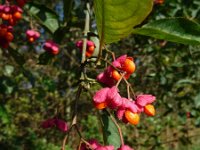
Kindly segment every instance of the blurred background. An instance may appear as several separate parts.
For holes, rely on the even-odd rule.
[[[29,4],[24,7],[23,19],[14,28],[15,39],[13,41],[16,53],[10,50],[0,49],[0,150],[60,150],[65,134],[55,128],[51,129],[42,129],[40,125],[42,121],[56,116],[70,123],[80,72],[79,68],[81,53],[75,46],[75,42],[81,39],[84,26],[85,16],[84,12],[85,6],[85,1],[77,0],[73,0],[69,21],[62,38],[59,31],[52,36],[44,27],[39,25],[29,13]],[[156,104],[156,117],[147,117],[143,116],[139,125],[135,126],[119,123],[123,130],[125,142],[137,150],[200,150],[200,58],[200,46],[192,46],[174,43],[142,36],[134,35],[130,36],[116,43],[110,45],[109,49],[113,51],[117,57],[123,54],[127,54],[134,57],[137,69],[129,80],[133,87],[136,93],[149,93],[155,95],[157,99]],[[163,4],[156,4],[152,12],[144,23],[154,20],[169,17],[185,17],[194,19],[199,23],[200,17],[200,0],[165,0]],[[85,139],[96,138],[103,143],[102,132],[100,128],[96,110],[92,106],[92,97],[88,92],[84,91],[81,96],[78,106],[79,113],[78,122],[81,131]],[[57,14],[58,21],[62,23],[64,15],[63,7],[63,2],[59,0],[35,0],[34,3],[43,4]],[[60,44],[60,54],[50,59],[44,52],[42,48],[44,41],[52,38]],[[25,33],[27,29],[30,29],[30,24],[41,33],[41,38],[32,45],[26,40]],[[66,150],[73,150],[77,148],[79,138],[76,133],[71,131]],[[94,78],[102,70],[97,70],[88,65],[87,72],[88,77]],[[96,32],[96,26],[93,13],[91,13],[91,31]],[[91,91],[94,92],[101,86],[94,83],[91,87]],[[125,88],[121,87],[122,95]]]

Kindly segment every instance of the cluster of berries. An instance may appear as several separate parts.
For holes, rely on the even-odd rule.
[[[116,110],[116,116],[125,123],[129,123],[128,122],[134,125],[138,124],[140,119],[139,115],[142,111],[143,112],[149,116],[154,116],[155,114],[155,109],[153,105],[150,103],[153,103],[155,100],[155,96],[149,95],[138,95],[135,100],[125,98],[120,96],[118,88],[115,86],[111,87],[112,88],[107,87],[103,88],[96,92],[94,96],[93,97],[93,101],[96,108],[100,110],[108,107],[109,108],[115,110]]]
[[[135,64],[132,57],[127,57],[127,55],[123,55],[121,56],[112,62],[112,66],[107,67],[104,72],[100,73],[97,77],[97,80],[102,83],[109,87],[114,85],[116,82],[117,81],[121,78],[123,73],[125,73],[124,77],[125,77],[127,80],[130,76],[135,70],[136,69]]]
[[[58,44],[57,44],[54,42],[50,40],[47,40],[44,44],[43,48],[45,48],[43,49],[49,53],[49,54],[56,55],[59,53],[59,48]]]
[[[6,0],[5,4],[1,5],[0,6],[0,17],[3,21],[3,22],[0,26],[0,46],[3,48],[8,48],[9,44],[14,38],[13,31],[13,27],[22,17],[23,10],[21,8],[29,1],[27,0]],[[44,44],[43,48],[49,53],[55,55],[57,55],[59,52],[59,48],[57,44],[52,41],[46,41]],[[40,33],[37,31],[31,29],[26,31],[26,37],[30,43],[32,43],[40,37]]]
[[[95,150],[113,150],[115,149],[114,146],[110,145],[106,146],[102,146],[102,145],[98,143],[98,141],[94,139],[91,139],[86,142],[88,142],[88,146],[86,143],[82,143],[80,149],[81,150],[92,150],[90,149]],[[122,145],[121,147],[116,150],[134,150],[131,148],[127,145]]]
[[[44,50],[50,54],[55,55],[57,55],[59,52],[59,48],[58,44],[57,44],[51,40],[47,40],[44,44],[43,49],[44,47]],[[32,30],[27,30],[26,33],[26,37],[30,43],[32,43],[40,37],[40,33],[38,31]]]
[[[23,11],[19,6],[15,5],[0,5],[0,17],[2,20],[7,21],[8,24],[14,26],[17,22],[18,21],[22,18],[22,13]]]
[[[0,26],[0,45],[2,48],[6,48],[8,47],[10,42],[12,41],[14,37],[12,31],[13,33],[13,29],[12,28],[22,17],[23,10],[20,8],[22,3],[21,1],[17,1],[17,4],[21,4],[19,6],[17,5],[12,5],[10,4],[11,0],[7,1],[6,2],[6,3],[2,5],[0,5],[0,17],[2,20],[3,21],[1,25]],[[25,5],[25,0],[24,3]]]
[[[51,128],[55,127],[59,129],[61,131],[66,132],[68,130],[68,126],[66,122],[60,119],[55,118],[51,118],[49,119],[48,119],[44,121],[41,123],[41,127],[46,129],[47,128]]]
[[[30,43],[32,43],[40,37],[40,33],[38,31],[32,30],[27,30],[26,33],[26,37]]]
[[[143,112],[149,116],[154,116],[155,114],[155,109],[153,105],[151,104],[156,100],[155,96],[149,95],[139,95],[134,97],[133,99],[129,98],[121,97],[118,89],[116,85],[115,87],[115,78],[113,78],[112,73],[112,72],[116,70],[112,67],[114,66],[117,68],[124,71],[126,78],[130,76],[130,74],[135,68],[134,62],[130,62],[130,61],[134,60],[130,58],[125,55],[124,55],[116,59],[112,64],[113,66],[109,66],[104,72],[99,75],[98,74],[97,80],[102,83],[103,83],[108,86],[97,91],[93,97],[93,102],[96,108],[100,110],[103,109],[107,108],[107,107],[115,111],[116,116],[125,123],[129,123],[135,125],[139,124],[140,116],[139,114]],[[119,73],[120,77],[123,74]],[[131,72],[127,72],[126,70],[130,71]],[[134,66],[134,69],[131,68]],[[128,59],[128,63],[126,63],[127,61]]]
[[[95,45],[93,41],[87,40],[86,49],[86,57],[88,57],[88,58],[92,56],[94,52],[96,46]],[[76,45],[82,52],[83,46],[83,41],[81,40],[77,42],[76,41]]]
[[[9,44],[13,39],[14,37],[12,33],[13,31],[13,27],[11,26],[6,25],[2,24],[0,26],[0,46],[3,48],[7,48]]]

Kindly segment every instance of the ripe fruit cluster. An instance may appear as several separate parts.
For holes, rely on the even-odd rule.
[[[2,24],[0,26],[0,46],[3,48],[8,48],[10,42],[14,39],[13,32],[13,27],[22,17],[23,10],[19,7],[22,7],[26,2],[26,0],[19,0],[16,1],[19,6],[14,4],[15,5],[12,5],[10,4],[11,0],[7,0],[5,4],[1,5],[0,6],[0,17],[2,20]]]
[[[81,150],[92,150],[90,149],[95,150],[113,150],[115,149],[113,145],[110,145],[104,146],[99,143],[98,142],[96,139],[91,139],[86,142],[88,142],[88,146],[86,143],[82,143],[80,149]],[[122,145],[121,147],[116,150],[134,150],[131,148],[127,145]]]
[[[107,87],[103,88],[96,92],[94,96],[93,97],[93,101],[96,108],[100,110],[107,108],[107,107],[115,111],[116,112],[116,116],[125,123],[129,122],[129,123],[134,125],[138,124],[140,119],[139,114],[143,112],[147,115],[150,116],[154,116],[155,114],[155,109],[153,105],[151,105],[155,100],[155,96],[149,95],[138,95],[134,100],[123,97],[120,96],[118,88],[115,86],[111,87],[112,88]]]
[[[38,39],[40,37],[40,33],[34,30],[27,30],[26,32],[26,36],[29,42],[31,43]]]
[[[86,57],[91,57],[93,54],[96,46],[95,45],[93,41],[87,40],[86,49]],[[76,41],[76,45],[82,52],[83,46],[83,41],[81,40],[77,42]]]
[[[150,116],[154,116],[155,114],[155,109],[153,105],[151,104],[156,100],[155,96],[149,95],[148,94],[135,96],[133,99],[129,98],[122,97],[120,96],[118,87],[114,85],[117,80],[118,82],[119,78],[122,78],[122,74],[127,79],[130,75],[132,73],[135,71],[135,65],[132,58],[125,55],[123,55],[112,62],[112,66],[107,67],[105,71],[97,76],[97,80],[102,83],[108,86],[97,91],[93,97],[93,102],[96,108],[100,110],[107,108],[109,108],[115,111],[115,113],[119,120],[121,120],[125,123],[129,123],[135,125],[139,124],[140,117],[140,113],[144,112],[146,115]],[[118,78],[113,77],[113,72],[118,70],[114,69],[116,68],[120,71],[118,71],[120,77]]]
[[[104,72],[100,73],[97,77],[97,80],[102,83],[110,87],[114,85],[116,82],[117,81],[121,78],[123,73],[125,73],[124,77],[125,77],[127,80],[130,76],[135,70],[136,69],[135,64],[132,57],[127,57],[127,55],[123,55],[121,56],[112,62],[112,66],[107,67]]]
[[[51,128],[56,127],[61,131],[66,132],[68,130],[68,126],[66,122],[60,119],[55,118],[52,118],[48,119],[44,121],[41,123],[41,127],[46,129],[47,128]]]
[[[11,26],[5,25],[1,24],[3,25],[0,25],[0,46],[3,48],[7,48],[9,44],[13,39],[14,37],[12,33],[13,31],[13,27]]]
[[[49,40],[45,42],[43,47],[45,51],[47,51],[49,54],[56,55],[59,53],[59,48],[58,44],[57,44],[54,42],[50,40]]]
[[[0,18],[3,20],[9,22],[7,23],[13,26],[18,22],[16,21],[18,21],[22,18],[22,14],[23,10],[19,7],[16,5],[0,5]]]

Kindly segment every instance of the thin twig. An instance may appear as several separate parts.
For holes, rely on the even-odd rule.
[[[69,54],[70,53],[66,50],[63,51],[66,56],[72,61],[73,61],[73,64],[77,65],[75,66],[80,66],[80,65],[77,60],[73,57],[71,56],[73,55]]]
[[[128,99],[132,98],[130,96],[130,84],[127,84],[127,91]]]
[[[115,61],[115,53],[111,51],[104,45],[105,46],[103,46],[106,51],[111,54],[114,61]]]
[[[129,90],[130,88],[131,92],[133,95],[134,101],[136,99],[136,95],[131,85],[124,76],[123,80],[127,83],[125,84],[129,85]]]
[[[82,93],[82,87],[83,89],[82,84],[80,84],[76,95],[75,102],[74,112],[72,122],[70,127],[66,135],[63,140],[62,149],[62,150],[66,150],[65,149],[66,142],[69,136],[69,134],[72,129],[75,124],[76,126],[77,120],[77,109],[78,101],[80,97],[81,91]]]
[[[122,133],[121,129],[118,124],[116,120],[111,114],[111,113],[107,111],[109,114],[111,118],[111,119],[116,126],[118,130],[118,132],[120,136],[121,145],[124,145],[124,142]]]
[[[121,70],[116,67],[110,62],[109,61],[104,59],[105,58],[99,58],[104,61],[114,68],[116,70],[120,72],[123,72]]]
[[[63,140],[62,147],[62,149],[60,150],[65,150],[65,146],[69,136],[69,134],[71,131],[73,126],[71,126],[68,130]]]
[[[80,140],[78,148],[78,150],[81,150],[82,141]]]
[[[116,82],[116,87],[118,87],[121,81],[124,77],[126,73],[125,72],[119,75],[121,75],[121,76],[117,83]]]
[[[81,132],[80,132],[78,127],[77,124],[74,124],[76,130],[80,138],[82,138]]]

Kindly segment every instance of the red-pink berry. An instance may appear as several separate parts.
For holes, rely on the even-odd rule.
[[[26,32],[26,36],[30,43],[31,42],[32,43],[33,42],[39,38],[40,37],[40,33],[34,30],[27,30]]]
[[[68,126],[66,122],[60,119],[55,119],[55,123],[57,128],[61,131],[66,132],[68,130]]]
[[[54,42],[50,40],[48,41],[46,41],[43,47],[47,52],[51,54],[56,55],[59,53],[59,48],[58,44],[57,44]]]

